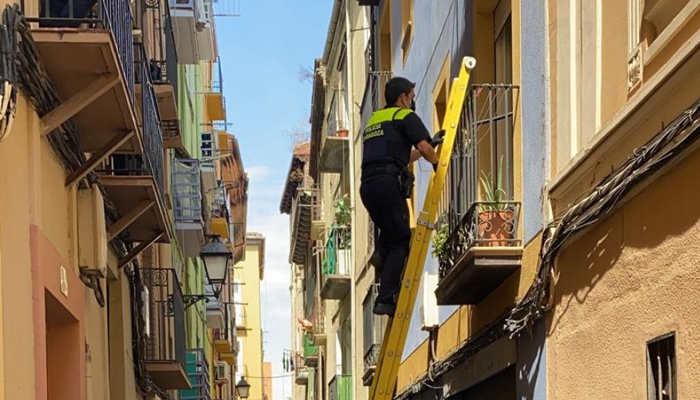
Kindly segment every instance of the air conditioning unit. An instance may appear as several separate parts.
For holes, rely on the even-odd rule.
[[[94,185],[92,188],[78,191],[78,227],[79,265],[90,270],[94,270],[101,276],[106,276],[107,264],[107,243],[106,228],[103,197],[98,187]]]
[[[144,335],[150,338],[151,334],[150,323],[150,294],[148,288],[144,286],[141,291],[142,309],[142,314],[144,325]]]
[[[228,364],[224,362],[219,362],[216,371],[216,380],[219,381],[224,381],[229,379],[230,372],[229,369],[230,368]]]
[[[423,291],[422,302],[420,307],[421,325],[421,329],[425,331],[434,331],[439,325],[439,319],[437,301],[435,293],[437,286],[437,275],[425,271],[423,275]]]

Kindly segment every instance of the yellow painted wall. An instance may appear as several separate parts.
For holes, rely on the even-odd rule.
[[[696,151],[662,175],[645,182],[610,216],[571,240],[561,252],[556,262],[553,312],[548,317],[547,361],[548,399],[595,398],[638,399],[647,397],[646,342],[664,334],[676,331],[679,398],[700,398],[700,355],[695,333],[700,322],[695,314],[700,302],[696,291],[699,282],[697,238],[700,233],[696,177],[700,161],[700,154]],[[626,3],[604,2],[598,13],[601,18],[602,37],[596,37],[596,29],[584,29],[579,33],[586,41],[598,39],[600,46],[589,51],[599,51],[600,93],[598,99],[584,98],[580,102],[594,102],[600,122],[594,135],[565,151],[558,147],[550,196],[554,213],[560,214],[630,156],[640,146],[697,100],[700,86],[699,61],[695,59],[700,41],[700,20],[697,15],[688,18],[685,25],[652,60],[644,64],[641,85],[628,94],[627,79],[627,25],[618,22],[628,16]],[[568,67],[553,58],[549,62],[552,70],[551,96],[553,103],[553,141],[570,142],[570,130],[561,122],[574,118],[563,102]],[[569,10],[562,10],[562,3],[550,1],[550,14],[559,16],[550,23],[550,53],[559,51],[567,40]]]
[[[0,399],[35,399],[35,335],[45,333],[35,332],[32,302],[33,294],[30,252],[30,225],[35,224],[68,263],[65,267],[78,271],[77,238],[77,218],[81,210],[77,209],[77,191],[65,187],[66,172],[47,140],[40,137],[39,118],[21,95],[18,99],[17,115],[9,137],[0,144],[0,265],[1,296],[0,351],[2,360],[0,364]],[[88,347],[86,378],[88,399],[110,399],[109,369],[106,308],[99,308],[92,291],[85,291],[85,336]],[[121,398],[131,400],[136,398],[132,358],[127,352],[131,352],[130,324],[127,320],[124,326],[128,328],[129,337],[121,357],[112,352],[113,357],[122,361],[121,366],[127,371],[120,392],[128,391],[129,395]],[[82,287],[68,287],[69,292],[82,290]],[[121,309],[129,319],[130,307]],[[10,325],[13,329],[1,329]],[[10,364],[12,368],[2,368]]]
[[[32,191],[31,178],[36,172],[36,167],[40,165],[38,161],[38,121],[35,113],[31,112],[22,96],[18,98],[17,115],[10,136],[0,144],[0,215],[0,225],[2,268],[2,326],[12,326],[14,329],[4,329],[2,338],[3,346],[3,364],[13,366],[4,370],[4,394],[6,399],[21,398],[33,399],[35,382],[33,350],[34,346],[33,313],[31,297],[32,289],[29,232],[30,224],[35,216],[31,215],[37,200]]]
[[[700,195],[696,188],[697,172],[700,168],[700,154],[696,153],[642,192],[613,215],[584,235],[563,251],[557,261],[555,310],[549,321],[548,356],[549,399],[595,398],[634,399],[646,398],[646,341],[675,330],[677,337],[679,398],[700,398],[700,344],[696,336],[700,321],[697,317],[700,301],[697,291],[700,279],[698,238],[700,234]]]
[[[264,239],[252,239],[248,236],[245,259],[234,266],[235,276],[241,278],[243,283],[241,287],[242,293],[242,301],[247,315],[246,320],[246,330],[238,329],[237,334],[241,338],[244,370],[237,372],[250,377],[247,381],[251,384],[250,395],[250,400],[263,399],[262,383],[261,378],[263,374],[263,355],[260,289],[262,262],[264,256],[261,252]]]

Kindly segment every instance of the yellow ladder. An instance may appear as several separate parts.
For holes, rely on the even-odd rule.
[[[469,84],[471,70],[476,66],[476,59],[466,56],[461,63],[459,75],[453,82],[450,92],[446,114],[442,127],[445,131],[444,143],[438,148],[439,166],[429,183],[423,209],[419,215],[413,236],[407,263],[404,273],[395,316],[388,324],[370,391],[370,400],[392,400],[395,387],[397,375],[403,352],[427,253],[442,193],[448,170],[462,110]]]

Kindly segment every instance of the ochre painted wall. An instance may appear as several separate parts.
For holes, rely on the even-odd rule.
[[[245,259],[234,266],[235,277],[244,283],[240,286],[242,293],[242,300],[246,315],[246,330],[238,329],[237,333],[242,342],[243,366],[244,371],[236,371],[240,374],[244,374],[251,385],[249,399],[262,399],[263,354],[260,294],[261,270],[261,252],[262,248],[248,237],[247,242]]]
[[[697,337],[700,321],[697,315],[700,304],[697,289],[700,285],[699,254],[700,222],[700,194],[697,190],[697,172],[700,168],[700,154],[696,152],[686,160],[646,189],[603,222],[575,240],[558,258],[556,266],[555,310],[549,321],[548,354],[549,399],[609,398],[622,400],[646,398],[646,341],[675,330],[677,336],[678,398],[687,399],[700,398],[700,342]]]

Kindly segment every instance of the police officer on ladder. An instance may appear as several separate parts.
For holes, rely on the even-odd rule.
[[[360,191],[361,199],[371,218],[380,231],[370,263],[376,267],[380,276],[380,290],[374,306],[374,314],[394,316],[402,275],[409,249],[411,235],[406,198],[410,197],[413,186],[413,176],[407,167],[422,156],[436,169],[439,161],[434,149],[443,139],[444,131],[438,132],[433,138],[415,111],[415,84],[404,77],[394,77],[387,82],[385,89],[386,108],[376,111],[370,119],[363,133],[363,149],[362,172]]]

